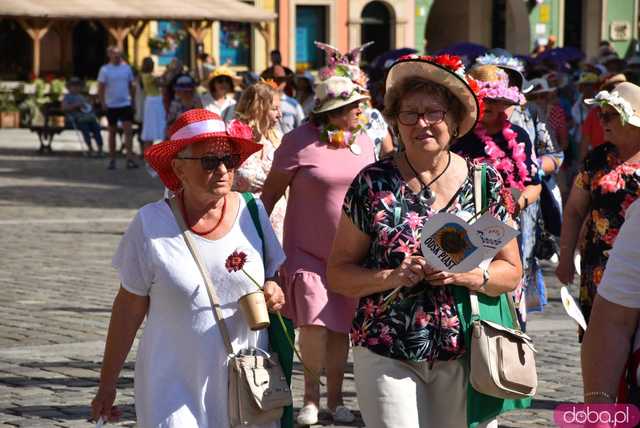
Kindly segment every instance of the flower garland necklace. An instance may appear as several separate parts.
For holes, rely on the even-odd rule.
[[[329,146],[337,149],[342,148],[348,148],[353,154],[357,155],[361,154],[362,150],[361,148],[355,141],[359,133],[363,131],[363,127],[360,125],[347,131],[341,129],[332,124],[328,124],[320,127],[320,140],[328,144]]]
[[[486,155],[483,159],[497,170],[502,176],[506,185],[510,188],[515,188],[522,191],[525,187],[524,182],[528,175],[526,164],[525,144],[517,142],[517,133],[511,127],[511,123],[506,119],[506,115],[501,115],[502,128],[501,132],[508,144],[508,148],[512,151],[510,157],[498,146],[482,124],[478,123],[474,131],[475,135],[482,141]]]

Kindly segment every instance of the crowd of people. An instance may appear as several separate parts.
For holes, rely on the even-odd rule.
[[[469,385],[471,319],[469,293],[480,293],[482,313],[510,327],[515,322],[525,333],[528,313],[543,310],[548,301],[540,260],[555,262],[558,280],[571,285],[580,261],[580,307],[589,325],[583,347],[585,401],[632,400],[639,381],[632,374],[640,361],[640,346],[631,344],[640,318],[635,256],[640,250],[633,237],[638,228],[640,181],[640,57],[623,60],[605,43],[594,59],[540,60],[517,57],[500,48],[475,57],[405,55],[388,64],[381,81],[371,80],[359,61],[363,47],[344,54],[329,45],[316,43],[328,58],[316,77],[308,72],[297,74],[283,66],[279,52],[271,52],[272,65],[259,76],[250,72],[239,77],[226,66],[211,66],[206,80],[199,82],[175,60],[162,75],[155,74],[152,58],[144,59],[139,79],[145,97],[142,130],[145,160],[167,189],[166,198],[141,208],[124,235],[113,261],[121,280],[109,329],[99,390],[92,404],[94,418],[117,419],[114,403],[119,370],[146,315],[147,321],[136,364],[136,408],[140,427],[188,427],[223,426],[228,419],[226,351],[206,293],[200,289],[197,265],[191,258],[170,204],[177,204],[209,270],[236,351],[248,346],[269,349],[267,330],[251,331],[239,311],[237,300],[247,290],[247,277],[230,277],[224,258],[239,247],[249,255],[247,268],[263,287],[268,307],[293,321],[304,366],[304,402],[295,419],[301,425],[315,425],[321,408],[321,376],[326,375],[326,407],[336,423],[351,423],[356,416],[343,403],[342,387],[349,348],[353,348],[355,380],[360,411],[367,427],[496,427],[498,414],[530,406],[530,398],[507,399],[481,394]],[[437,213],[451,213],[468,222],[480,214],[475,182],[480,167],[486,181],[486,212],[520,232],[491,259],[464,274],[440,271],[427,263],[420,246],[422,229]],[[100,98],[108,113],[110,155],[115,151],[115,124],[123,124],[130,154],[131,97],[123,96],[136,82],[117,50],[111,49],[111,61],[100,71]],[[257,196],[262,233],[256,235],[243,193]],[[72,90],[65,100],[69,112],[83,113],[82,101]],[[603,374],[597,369],[611,348],[618,350]],[[509,298],[516,309],[514,317],[502,307]],[[94,131],[77,119],[86,136]],[[281,426],[293,426],[288,415]],[[127,168],[138,166],[130,156]]]

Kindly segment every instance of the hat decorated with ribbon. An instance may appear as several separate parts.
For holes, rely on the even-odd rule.
[[[240,165],[251,155],[261,149],[262,145],[255,143],[251,128],[238,120],[233,120],[226,124],[219,115],[204,109],[193,109],[181,114],[168,130],[169,139],[148,148],[144,153],[145,160],[158,174],[165,186],[174,192],[181,188],[181,182],[175,174],[171,164],[173,159],[185,148],[197,142],[208,141],[218,144],[221,150],[228,150],[232,153],[240,155]]]
[[[356,102],[370,98],[363,93],[363,89],[349,78],[345,77],[333,76],[319,83],[316,87],[315,98],[316,96],[315,107],[312,113],[321,113],[331,111]]]
[[[482,114],[483,108],[483,103],[479,92],[480,88],[476,80],[466,74],[462,60],[457,56],[452,55],[420,56],[413,54],[400,57],[390,68],[387,74],[385,85],[386,89],[385,102],[390,90],[399,85],[407,79],[414,77],[434,82],[447,88],[462,104],[465,110],[465,115],[459,126],[459,137],[463,136],[472,130]]]
[[[602,107],[606,105],[611,107],[617,111],[623,124],[629,124],[635,127],[640,127],[640,87],[629,82],[621,82],[611,92],[605,91],[601,91],[593,98],[583,100],[587,105],[596,104]]]

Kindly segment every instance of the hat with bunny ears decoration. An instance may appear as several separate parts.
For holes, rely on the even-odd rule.
[[[363,45],[353,49],[344,54],[333,46],[322,42],[315,41],[314,44],[326,53],[327,66],[320,70],[319,75],[321,80],[325,80],[333,76],[346,77],[350,79],[361,87],[366,89],[368,78],[366,74],[360,68],[360,62],[362,53],[366,48],[374,43],[373,41],[368,42]]]

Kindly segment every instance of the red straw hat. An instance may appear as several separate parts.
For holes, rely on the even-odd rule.
[[[144,153],[144,157],[149,164],[158,174],[165,186],[174,192],[181,188],[181,182],[175,174],[172,167],[171,162],[181,151],[190,145],[200,141],[209,140],[214,140],[231,143],[233,153],[240,155],[240,163],[244,162],[250,155],[260,150],[263,146],[254,142],[253,133],[250,127],[236,119],[226,124],[217,114],[204,109],[193,109],[181,114],[169,129],[169,139],[148,148]]]

